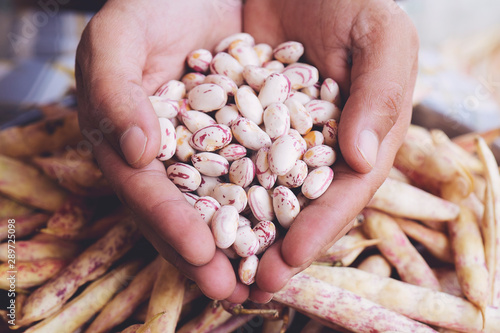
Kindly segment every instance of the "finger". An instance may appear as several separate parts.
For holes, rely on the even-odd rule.
[[[210,261],[214,255],[215,246],[210,229],[200,216],[187,202],[182,194],[167,177],[164,165],[156,159],[146,166],[140,169],[133,168],[126,164],[107,143],[103,141],[101,145],[95,147],[95,156],[104,175],[121,200],[139,217],[140,223],[149,225],[162,240],[172,246],[187,261],[195,265],[203,265]]]
[[[255,303],[261,304],[265,304],[270,302],[271,301],[273,297],[273,293],[267,292],[261,289],[257,286],[256,285],[252,285],[250,289],[249,300],[250,300]]]

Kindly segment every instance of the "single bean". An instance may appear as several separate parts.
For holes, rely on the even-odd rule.
[[[317,198],[321,196],[328,188],[333,181],[334,173],[330,167],[326,166],[321,166],[311,171],[304,181],[302,185],[301,190],[305,197],[312,200]]]
[[[212,218],[211,224],[211,228],[215,243],[218,248],[225,249],[229,248],[233,244],[235,240],[238,227],[239,215],[235,207],[230,205],[222,205],[214,214]]]
[[[278,221],[283,228],[288,229],[300,211],[300,206],[297,198],[291,190],[284,186],[276,186],[273,191],[273,206],[276,217]]]
[[[186,59],[188,66],[196,72],[205,73],[208,71],[211,62],[213,58],[212,54],[209,50],[203,49],[198,49],[189,53]]]
[[[185,192],[195,191],[199,186],[201,182],[201,176],[199,172],[193,167],[187,164],[183,163],[174,163],[167,168],[167,177],[178,187],[180,191]]]
[[[180,81],[176,80],[171,80],[165,83],[156,91],[155,96],[162,97],[168,99],[175,100],[173,101],[178,101],[184,98],[186,93],[186,88],[184,83]]]

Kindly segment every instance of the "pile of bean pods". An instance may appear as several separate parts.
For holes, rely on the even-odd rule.
[[[166,161],[168,178],[176,185],[211,228],[216,245],[232,259],[240,258],[239,277],[244,284],[253,284],[258,264],[258,256],[275,241],[277,232],[276,220],[282,230],[286,230],[308,201],[320,197],[330,185],[335,174],[331,168],[336,159],[337,127],[341,112],[338,83],[328,77],[320,85],[318,69],[311,65],[299,62],[304,52],[303,44],[293,41],[285,42],[274,48],[267,44],[255,44],[253,37],[246,33],[238,33],[222,40],[214,50],[215,55],[204,49],[195,50],[188,55],[186,62],[191,71],[179,80],[165,82],[150,99],[158,117],[161,130],[161,146],[157,159]]]

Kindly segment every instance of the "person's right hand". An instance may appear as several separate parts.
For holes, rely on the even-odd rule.
[[[200,48],[212,49],[222,38],[241,30],[241,1],[216,2],[201,0],[110,0],[91,21],[85,30],[77,51],[76,72],[80,127],[84,133],[93,133],[94,141],[93,152],[104,174],[122,201],[136,214],[139,227],[148,239],[162,255],[198,284],[206,296],[216,299],[227,299],[233,302],[243,302],[248,296],[248,287],[236,281],[234,270],[226,256],[216,249],[210,229],[167,177],[164,164],[155,159],[160,147],[160,132],[159,123],[148,97],[153,94],[163,83],[179,77],[183,72],[186,55],[191,51]],[[99,135],[104,135],[104,140],[99,140]]]

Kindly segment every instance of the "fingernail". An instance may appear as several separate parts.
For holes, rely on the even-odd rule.
[[[370,130],[363,130],[358,138],[358,143],[357,148],[363,158],[370,167],[371,169],[376,163],[377,156],[379,145],[378,138],[375,133]]]
[[[139,161],[143,154],[144,153],[147,141],[147,138],[142,130],[138,126],[133,126],[127,130],[123,133],[120,139],[120,146],[123,154],[127,162],[132,165]]]

